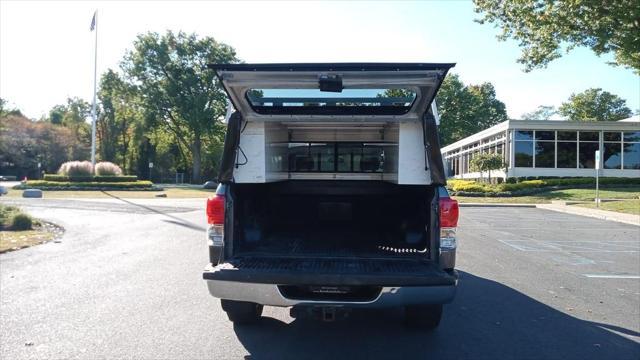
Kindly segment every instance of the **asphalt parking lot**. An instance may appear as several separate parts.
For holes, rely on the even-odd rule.
[[[44,358],[253,359],[311,358],[540,359],[640,359],[640,227],[532,208],[498,208],[466,207],[461,209],[458,266],[461,276],[457,299],[447,307],[439,330],[426,334],[405,330],[399,310],[354,312],[348,320],[327,323],[291,318],[287,309],[265,308],[265,319],[256,327],[234,327],[226,318],[217,301],[209,296],[200,275],[207,260],[201,200],[152,200],[136,203],[75,201],[47,203],[47,199],[19,200],[33,215],[53,220],[67,228],[63,241],[0,255],[0,359]]]

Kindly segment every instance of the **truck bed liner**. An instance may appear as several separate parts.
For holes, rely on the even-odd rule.
[[[454,285],[456,280],[454,276],[437,268],[434,264],[424,260],[406,259],[360,259],[338,258],[292,258],[270,257],[242,257],[232,259],[205,271],[202,277],[206,280],[215,280],[286,285],[359,285],[396,286],[431,286]]]

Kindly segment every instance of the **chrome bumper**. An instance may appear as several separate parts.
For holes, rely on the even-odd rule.
[[[223,299],[252,302],[264,305],[286,307],[300,305],[313,305],[320,306],[324,305],[337,306],[381,308],[382,307],[393,307],[409,305],[436,304],[442,304],[452,302],[456,292],[456,286],[422,286],[400,287],[383,287],[377,298],[371,301],[363,302],[310,301],[304,300],[296,300],[285,298],[280,291],[277,285],[273,284],[246,283],[230,281],[206,280],[209,291],[212,296]]]

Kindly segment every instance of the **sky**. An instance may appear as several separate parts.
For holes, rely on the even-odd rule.
[[[380,2],[315,2],[99,1],[14,1],[0,0],[0,96],[32,118],[41,118],[55,105],[65,103],[67,97],[77,96],[91,102],[93,94],[93,68],[94,34],[89,29],[94,10],[98,9],[98,74],[109,68],[116,69],[138,34],[151,31],[162,33],[168,30],[196,33],[200,36],[210,36],[235,48],[239,58],[248,63],[279,62],[456,62],[455,72],[467,84],[494,83],[498,99],[505,103],[509,117],[517,118],[541,105],[558,106],[571,95],[591,87],[598,87],[623,97],[633,112],[640,108],[640,78],[630,70],[608,65],[611,56],[597,57],[589,49],[579,48],[552,62],[547,68],[525,73],[517,62],[520,51],[515,41],[500,42],[495,38],[499,31],[490,24],[480,25],[472,20],[478,18],[470,1]]]

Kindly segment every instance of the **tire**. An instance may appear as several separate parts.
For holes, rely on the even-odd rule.
[[[255,303],[221,299],[222,309],[226,312],[229,319],[231,321],[235,324],[249,324],[257,322],[261,317],[263,306]]]
[[[425,305],[405,306],[405,322],[407,327],[414,329],[426,330],[428,331],[433,330],[438,327],[442,316],[443,307],[442,303],[437,305]]]

